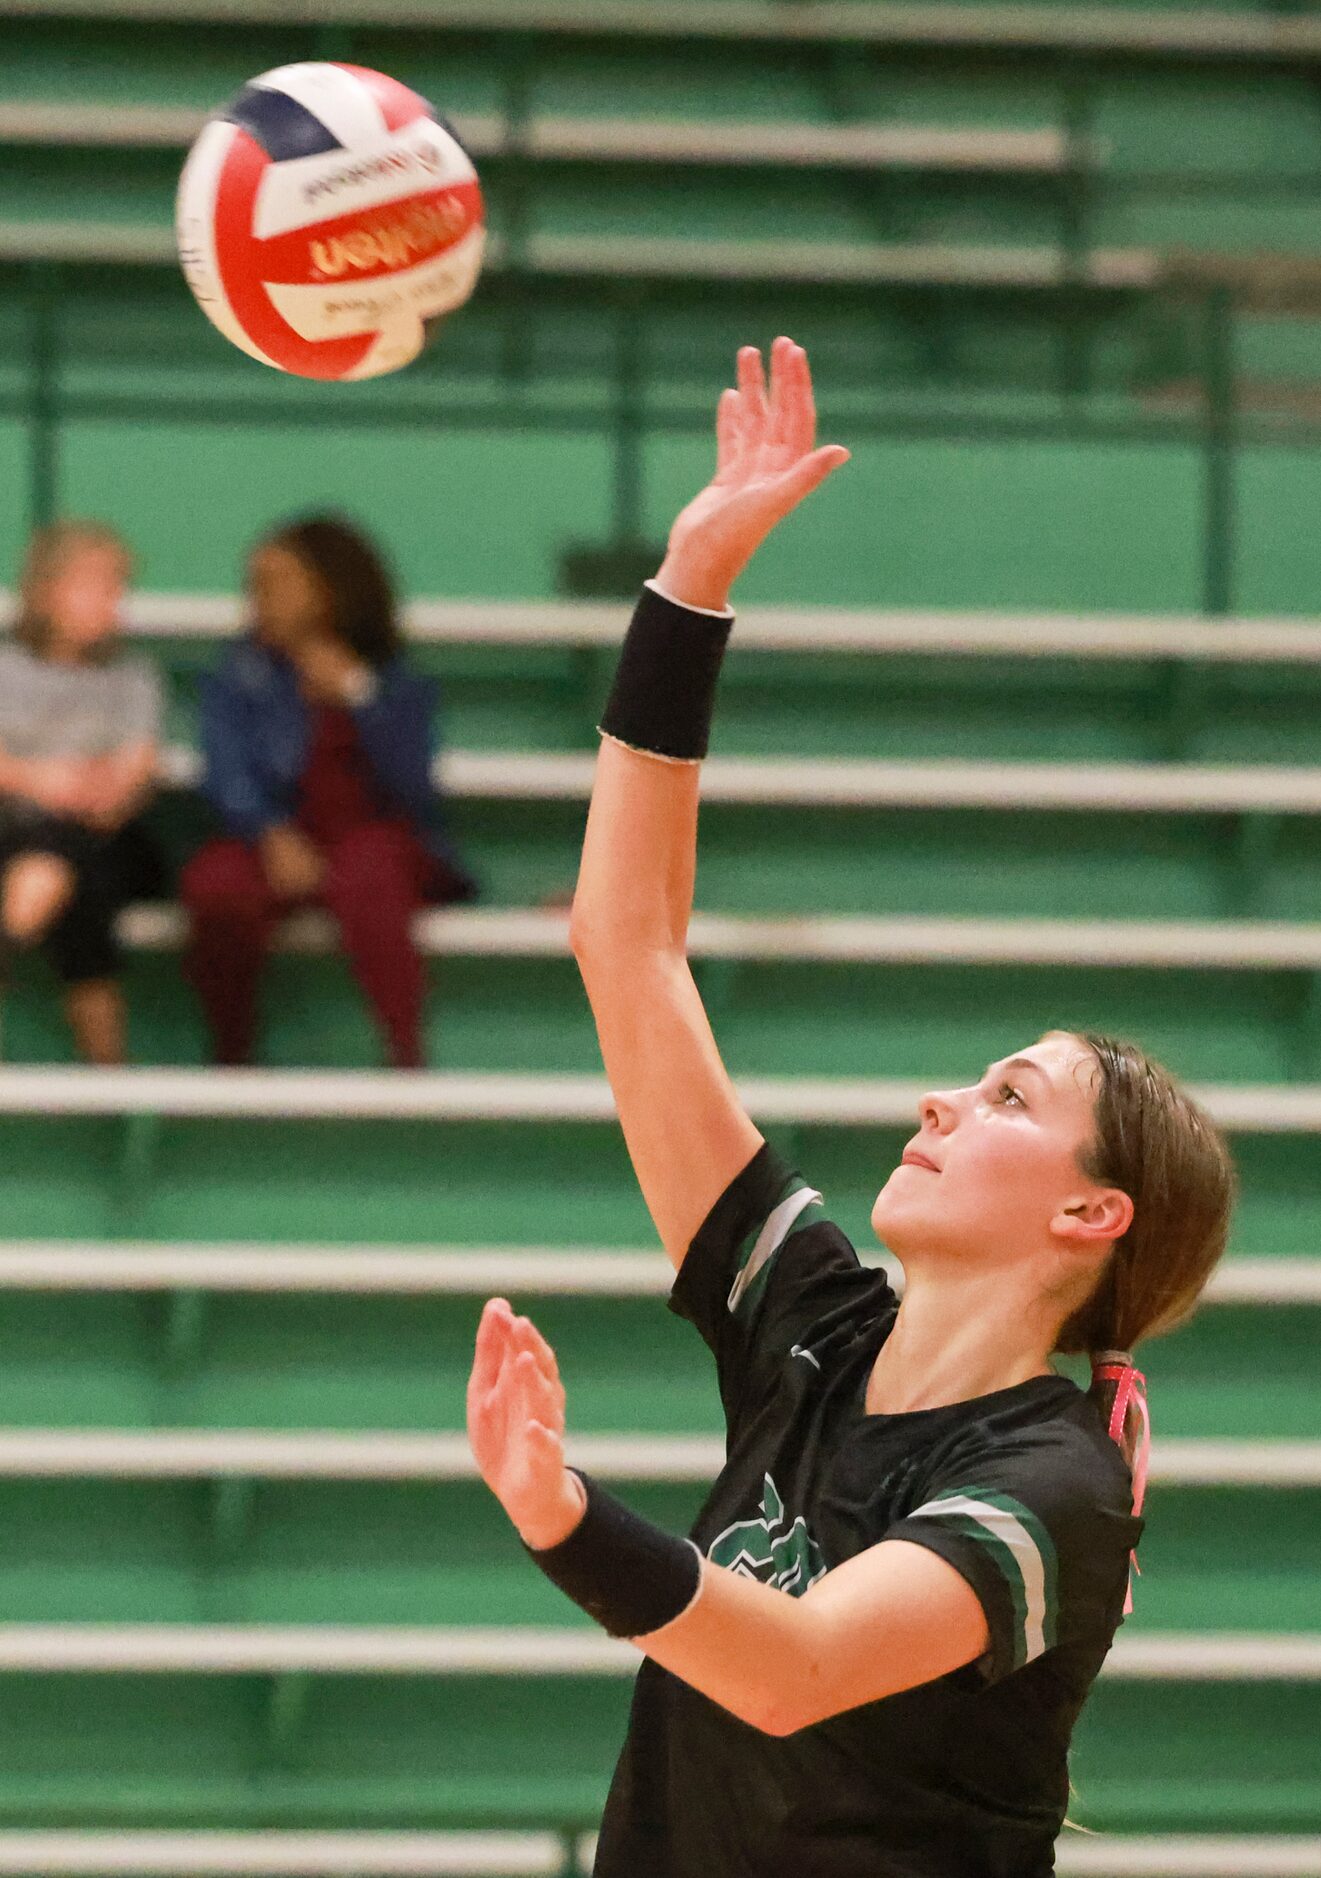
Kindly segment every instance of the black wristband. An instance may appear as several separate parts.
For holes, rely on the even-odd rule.
[[[669,600],[649,587],[643,590],[624,641],[615,679],[598,729],[633,749],[682,761],[699,761],[707,755],[716,686],[733,620],[696,612]]]
[[[586,1509],[577,1527],[563,1542],[542,1551],[524,1547],[543,1573],[613,1637],[634,1638],[657,1630],[683,1613],[694,1600],[701,1580],[701,1555],[693,1541],[677,1538],[646,1521],[579,1471],[586,1493]]]

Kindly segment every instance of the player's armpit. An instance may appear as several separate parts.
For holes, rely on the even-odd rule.
[[[705,1562],[700,1593],[688,1610],[671,1624],[638,1642],[649,1657],[762,1732],[784,1736],[838,1714],[943,1676],[983,1655],[989,1646],[988,1624],[977,1595],[953,1566],[918,1543],[885,1540],[821,1577],[801,1599]]]

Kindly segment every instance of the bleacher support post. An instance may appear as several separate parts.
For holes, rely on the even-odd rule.
[[[33,530],[53,522],[59,506],[59,425],[58,400],[60,271],[55,264],[37,262],[30,266],[30,371],[27,400],[29,475],[29,523]]]
[[[1203,608],[1208,615],[1223,617],[1232,613],[1235,548],[1235,405],[1233,305],[1229,288],[1219,284],[1208,291],[1204,304],[1203,347],[1205,447],[1205,520],[1203,578]]]

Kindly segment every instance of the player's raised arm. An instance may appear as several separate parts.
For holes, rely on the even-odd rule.
[[[595,1017],[601,1047],[633,1165],[662,1242],[676,1267],[711,1206],[760,1145],[761,1136],[742,1107],[723,1065],[685,955],[694,883],[700,760],[705,754],[716,679],[732,617],[727,608],[731,584],[772,529],[849,456],[844,448],[815,445],[815,408],[806,353],[784,338],[773,349],[768,391],[759,350],[745,347],[738,357],[738,388],[723,393],[717,413],[717,476],[675,521],[664,563],[635,613],[607,709],[573,913],[572,942]]]

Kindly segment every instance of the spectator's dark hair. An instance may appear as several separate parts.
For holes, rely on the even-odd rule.
[[[295,555],[323,586],[331,609],[331,630],[353,654],[374,668],[384,667],[402,650],[402,639],[395,585],[381,554],[368,537],[345,518],[332,512],[293,519],[265,537],[259,546],[278,548]]]

